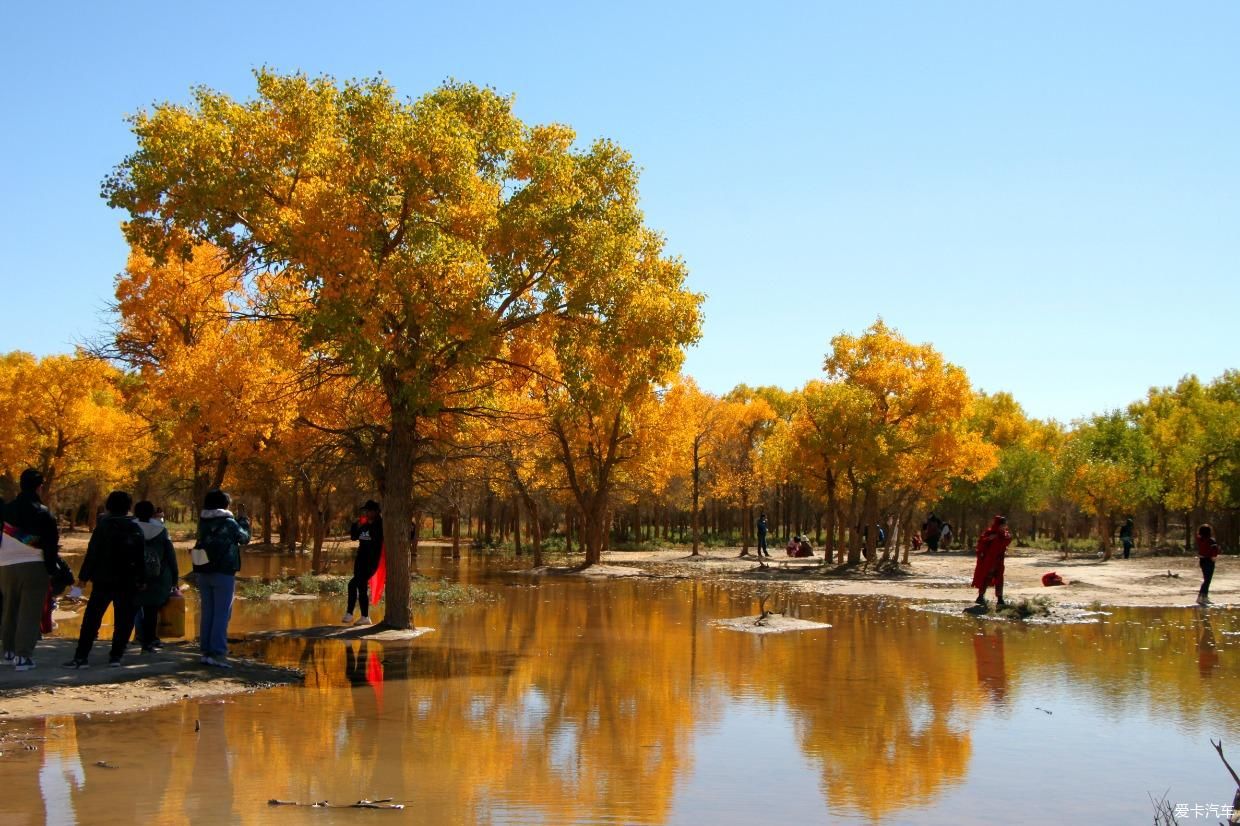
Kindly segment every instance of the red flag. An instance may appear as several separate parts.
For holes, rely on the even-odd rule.
[[[381,547],[381,553],[377,570],[368,582],[369,592],[369,599],[372,604],[379,602],[382,596],[386,581],[386,566],[385,545]]]

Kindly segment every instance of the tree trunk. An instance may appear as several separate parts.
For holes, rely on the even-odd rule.
[[[836,489],[836,481],[832,478],[828,478],[827,484],[826,543],[824,549],[824,564],[835,560],[837,548],[836,536],[837,532],[838,496]],[[842,558],[837,561],[842,564]]]
[[[456,559],[460,558],[461,527],[460,510],[454,506],[453,511],[453,531],[451,549],[451,558]]]
[[[583,521],[580,537],[585,547],[585,565],[589,566],[600,562],[602,552],[606,539],[607,527],[607,510],[604,498],[597,493],[592,496],[587,509],[582,513]]]
[[[261,507],[263,515],[262,543],[270,547],[272,540],[273,505],[270,487],[264,486],[261,498]]]
[[[692,509],[691,520],[692,542],[692,556],[699,556],[700,536],[700,463],[699,446],[695,443],[693,449],[692,494]]]
[[[413,627],[410,602],[411,565],[409,529],[413,494],[413,471],[418,449],[414,417],[405,410],[398,397],[391,400],[393,412],[392,427],[387,443],[385,467],[385,488],[382,495],[385,520],[391,527],[385,535],[386,589],[384,625],[395,629],[409,629]]]
[[[511,504],[512,512],[512,525],[514,548],[515,556],[519,557],[523,555],[521,531],[520,505],[517,497],[514,493]]]

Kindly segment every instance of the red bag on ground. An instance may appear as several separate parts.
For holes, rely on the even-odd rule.
[[[1042,576],[1041,580],[1043,585],[1048,587],[1064,585],[1066,584],[1062,577],[1055,572],[1048,572]]]
[[[377,570],[368,583],[370,597],[369,598],[371,603],[378,603],[382,596],[386,581],[386,564],[385,545],[381,547],[381,553]]]

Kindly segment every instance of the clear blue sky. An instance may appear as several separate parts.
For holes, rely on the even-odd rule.
[[[862,329],[880,315],[914,341],[931,341],[985,390],[1009,389],[1032,414],[1065,420],[1124,404],[1191,371],[1208,378],[1240,363],[1235,317],[1240,300],[1240,2],[976,2],[664,3],[210,3],[9,4],[0,36],[2,196],[0,200],[0,351],[59,352],[103,330],[113,277],[125,262],[119,220],[98,198],[99,181],[134,146],[122,116],[160,99],[183,101],[194,83],[249,97],[255,65],[348,77],[384,73],[402,93],[416,96],[450,76],[516,94],[518,112],[527,122],[567,122],[585,139],[606,135],[630,149],[644,169],[642,193],[648,220],[689,263],[692,287],[707,293],[705,335],[685,366],[709,390],[724,391],[739,382],[796,386],[818,375],[831,335]]]

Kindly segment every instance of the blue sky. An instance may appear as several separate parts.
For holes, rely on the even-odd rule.
[[[846,3],[493,3],[10,4],[0,36],[0,170],[0,271],[5,321],[0,327],[0,351],[60,352],[103,331],[114,275],[125,264],[119,219],[98,197],[100,180],[134,145],[122,116],[158,100],[186,101],[190,85],[203,84],[247,98],[255,65],[348,77],[384,73],[401,92],[415,97],[450,76],[516,94],[518,114],[529,122],[567,122],[586,140],[606,135],[630,150],[643,168],[642,196],[648,220],[689,264],[692,288],[708,293],[703,341],[689,354],[685,368],[710,390],[724,391],[739,382],[796,386],[818,375],[831,335],[860,331],[880,315],[914,341],[930,341],[986,390],[1011,390],[1031,414],[1065,420],[1121,405],[1191,372],[1209,378],[1240,364],[1234,319],[1240,292],[1240,2],[885,2]]]

